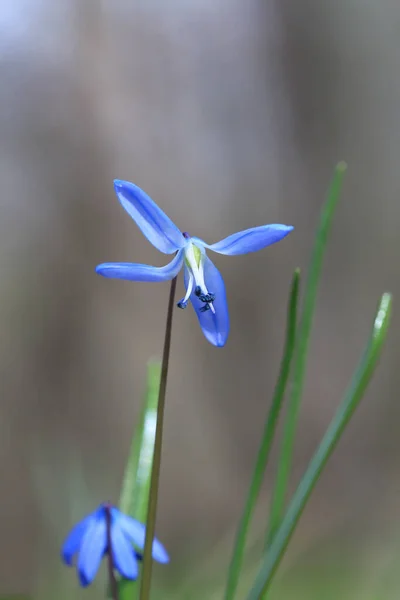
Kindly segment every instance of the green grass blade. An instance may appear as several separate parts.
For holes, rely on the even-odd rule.
[[[146,394],[138,425],[134,432],[129,457],[125,470],[120,499],[120,507],[121,511],[134,517],[144,523],[146,519],[154,445],[159,387],[160,383],[161,366],[159,362],[148,363],[147,371]]]
[[[327,199],[321,213],[319,226],[317,232],[308,275],[305,288],[304,304],[298,331],[294,359],[291,391],[288,403],[288,410],[285,422],[275,485],[272,497],[269,522],[267,534],[267,546],[270,544],[279,525],[284,511],[291,468],[295,436],[305,376],[308,350],[314,312],[324,253],[335,210],[339,199],[343,177],[347,167],[342,161],[337,166],[328,192]]]
[[[224,596],[225,600],[233,600],[236,592],[244,555],[247,535],[252,516],[260,490],[265,470],[267,464],[288,379],[295,341],[300,271],[296,270],[293,275],[288,306],[285,344],[278,378],[270,410],[266,422],[248,495],[236,536],[234,547],[229,569],[227,583]]]
[[[140,522],[145,523],[147,516],[154,448],[157,416],[157,410],[161,371],[161,366],[159,362],[148,363],[147,372],[146,393],[138,424],[133,435],[130,452],[124,476],[120,499],[120,507],[123,512],[137,518]],[[133,600],[139,596],[139,583],[122,579],[119,583],[119,592],[121,600]]]
[[[390,317],[392,301],[390,294],[383,294],[374,322],[371,335],[360,362],[342,402],[336,414],[330,424],[301,481],[294,494],[287,511],[264,558],[259,572],[247,600],[259,600],[268,589],[274,574],[282,558],[299,519],[312,491],[318,480],[325,465],[332,453],[350,419],[364,394],[378,361],[387,332]]]

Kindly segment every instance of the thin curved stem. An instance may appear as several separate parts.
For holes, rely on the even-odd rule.
[[[284,396],[289,375],[295,340],[297,317],[297,306],[298,302],[300,273],[297,268],[293,275],[289,298],[287,314],[286,336],[280,370],[271,405],[265,425],[264,430],[248,495],[236,536],[234,548],[230,564],[224,599],[233,600],[237,589],[245,551],[247,535],[253,513],[260,491],[265,471],[268,461]]]
[[[306,504],[325,466],[337,444],[345,428],[362,398],[378,363],[383,344],[386,338],[391,313],[392,299],[390,294],[386,293],[381,298],[375,318],[370,337],[362,356],[345,395],[322,440],[307,468],[292,498],[285,515],[282,520],[263,559],[262,564],[253,586],[246,600],[259,600],[268,591],[274,575],[279,565]]]
[[[176,286],[176,276],[171,282],[167,313],[166,326],[163,353],[160,384],[159,392],[153,462],[150,486],[147,520],[146,537],[143,558],[143,569],[141,579],[140,600],[148,600],[150,594],[152,567],[152,543],[154,538],[156,518],[161,459],[164,413],[171,340],[172,321]]]

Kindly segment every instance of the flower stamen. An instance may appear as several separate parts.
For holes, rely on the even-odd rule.
[[[190,276],[192,276],[195,283],[196,284],[194,292],[200,301],[204,303],[204,307],[201,307],[200,311],[203,312],[210,310],[215,314],[215,309],[212,302],[215,300],[215,293],[209,292],[205,284],[203,264],[204,261],[201,249],[190,241],[185,250],[185,256],[186,262]],[[181,308],[186,306],[179,305]]]
[[[194,279],[193,275],[190,271],[189,274],[189,280],[186,293],[184,297],[178,302],[177,303],[177,307],[181,309],[185,309],[187,307],[188,301],[193,289]]]
[[[199,309],[201,313],[202,312],[205,312],[211,309],[212,307],[213,306],[208,303],[207,302],[204,306]],[[213,309],[213,312],[215,312],[215,309]]]
[[[205,303],[210,303],[214,301],[216,296],[214,293],[210,292],[206,294],[201,294],[198,296],[200,300],[201,301]]]
[[[205,304],[205,306],[201,308],[200,309],[201,312],[206,312],[206,311],[211,309],[214,314],[215,314],[215,310],[212,303],[215,299],[216,295],[214,293],[210,292],[203,293],[200,286],[196,286],[195,290],[195,294],[199,299],[199,300]]]

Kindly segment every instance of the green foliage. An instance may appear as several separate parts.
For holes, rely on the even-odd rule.
[[[298,487],[295,492],[287,511],[267,551],[253,587],[247,600],[258,600],[268,589],[274,574],[282,558],[299,519],[312,491],[320,476],[325,465],[332,453],[350,419],[363,396],[377,364],[387,333],[390,317],[392,303],[390,294],[384,294],[381,299],[369,339],[358,367],[355,373],[336,414],[332,420]]]
[[[161,367],[159,361],[148,364],[146,391],[145,397],[139,421],[133,435],[130,452],[125,470],[120,501],[121,510],[144,523],[147,517],[154,449],[157,415],[158,398],[160,385]],[[121,580],[119,584],[120,600],[134,600],[139,597],[139,582]]]
[[[120,500],[120,509],[141,521],[145,521],[147,514],[148,500],[150,488],[150,480],[153,457],[157,415],[158,394],[160,384],[161,366],[159,362],[153,362],[148,365],[147,375],[146,394],[138,424],[133,434],[130,452],[125,470]]]
[[[225,600],[233,600],[237,588],[244,555],[249,527],[259,494],[263,478],[268,461],[273,440],[288,379],[295,342],[295,336],[297,320],[297,308],[299,291],[300,273],[297,269],[293,276],[288,305],[286,335],[282,361],[278,378],[270,410],[266,422],[247,499],[237,533],[234,548],[230,565],[225,593]]]
[[[370,336],[358,366],[340,405],[289,503],[287,503],[287,491],[292,468],[293,450],[305,379],[309,346],[323,259],[346,168],[344,163],[338,164],[322,210],[306,282],[302,312],[297,325],[300,276],[298,269],[294,272],[288,302],[286,334],[279,374],[264,430],[248,494],[234,542],[226,586],[220,574],[226,570],[222,556],[212,557],[212,568],[196,568],[194,576],[186,578],[186,584],[179,580],[161,589],[153,585],[151,599],[156,600],[206,600],[265,599],[267,594],[281,599],[350,598],[356,587],[346,561],[339,575],[328,562],[317,570],[309,563],[278,582],[274,577],[307,502],[328,460],[364,394],[375,369],[387,334],[392,302],[390,294],[383,294],[375,317]],[[175,280],[173,280],[170,293],[162,371],[159,362],[148,366],[146,396],[138,425],[135,430],[123,482],[120,503],[121,510],[143,522],[148,521],[144,564],[140,582],[119,581],[119,600],[148,600],[150,596],[151,564],[151,540],[154,533],[162,439],[162,427],[168,367]],[[276,477],[265,540],[258,539],[255,550],[246,551],[250,529],[289,379],[291,384]],[[365,598],[377,600],[375,591],[366,590]],[[225,543],[221,555],[227,553]]]

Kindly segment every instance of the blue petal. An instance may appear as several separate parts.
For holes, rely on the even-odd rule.
[[[119,180],[114,180],[114,186],[117,196],[123,207],[130,215],[134,220],[145,236],[157,249],[166,254],[171,254],[184,246],[185,240],[182,233],[170,219],[144,191],[133,183]]]
[[[87,586],[92,582],[97,572],[103,556],[107,548],[107,538],[105,512],[104,509],[97,511],[97,517],[92,519],[88,526],[83,538],[81,546],[77,565],[80,582],[82,586]]]
[[[143,551],[145,543],[146,526],[135,519],[122,513],[115,507],[111,509],[114,518],[118,520],[118,523],[124,533],[132,543]],[[155,560],[161,563],[165,563],[169,562],[169,557],[167,552],[163,545],[154,537],[152,548],[152,555]]]
[[[202,313],[200,309],[204,307],[204,303],[192,292],[190,298],[202,329],[205,336],[210,343],[216,346],[221,347],[225,345],[229,334],[230,323],[224,281],[219,271],[208,257],[204,255],[204,280],[209,293],[215,293],[215,299],[213,303],[215,314],[210,310]],[[185,265],[185,285],[187,288],[188,276],[188,271]]]
[[[105,263],[101,264],[96,267],[96,272],[105,277],[123,279],[133,281],[138,281],[157,282],[171,280],[176,276],[182,267],[183,259],[183,251],[179,251],[172,261],[164,267],[156,267],[144,264],[126,263]]]
[[[139,571],[137,559],[135,551],[127,537],[124,534],[122,530],[118,519],[113,521],[111,532],[111,539],[113,560],[116,568],[122,576],[128,579],[137,579]]]
[[[271,224],[245,230],[234,234],[214,244],[210,245],[204,244],[209,249],[218,253],[228,255],[235,255],[244,254],[257,251],[263,248],[279,241],[288,235],[294,227],[280,224]]]
[[[73,562],[73,557],[78,551],[80,547],[83,537],[90,522],[95,518],[93,514],[91,514],[85,518],[77,524],[75,525],[66,538],[62,546],[61,553],[62,558],[68,566],[72,566]]]

